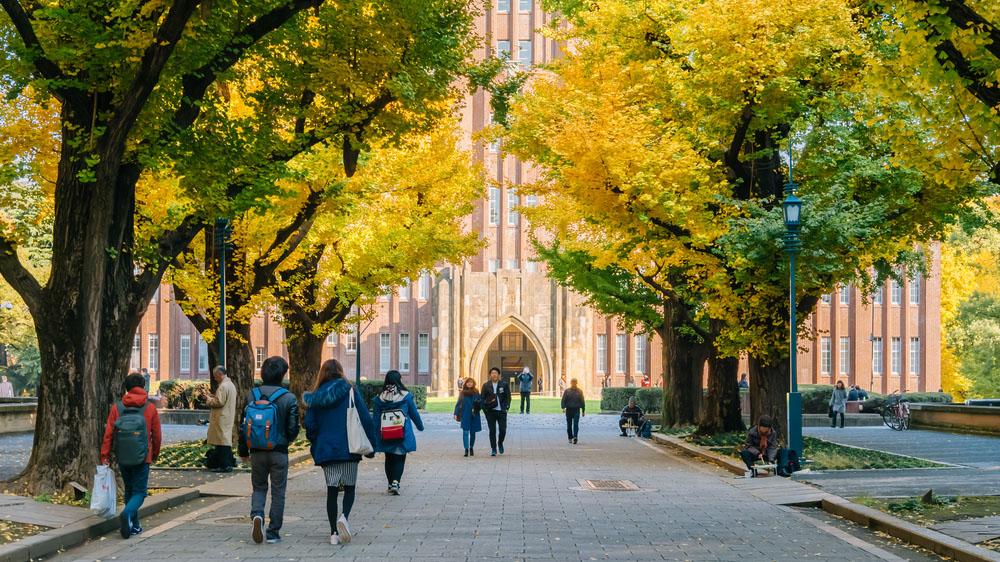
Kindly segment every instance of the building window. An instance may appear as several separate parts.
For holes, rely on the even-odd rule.
[[[159,372],[159,339],[158,334],[148,334],[148,369],[153,372]]]
[[[901,337],[891,337],[891,373],[894,375],[899,375],[902,369],[901,344]]]
[[[532,0],[519,0],[519,12],[530,12],[532,9],[532,4],[533,4]]]
[[[510,259],[508,260],[507,261],[507,266],[506,268],[510,270],[515,270],[519,269],[519,264],[517,259]]]
[[[921,278],[918,276],[910,280],[909,285],[909,303],[915,305],[920,304]]]
[[[379,368],[380,372],[384,373],[391,369],[391,341],[390,334],[385,332],[380,333],[379,344]]]
[[[848,375],[850,371],[849,367],[850,361],[850,337],[840,337],[839,360],[839,373],[842,375]]]
[[[607,352],[607,344],[608,342],[606,334],[597,334],[597,355],[596,359],[597,365],[597,373],[607,373],[607,361],[608,357]]]
[[[511,44],[509,40],[498,40],[497,43],[496,53],[497,57],[503,60],[511,60]]]
[[[134,336],[130,364],[130,369],[136,371],[140,369],[141,365],[141,336],[137,334]]]
[[[528,260],[525,265],[525,270],[530,273],[534,273],[538,271],[537,263],[536,261]]]
[[[880,305],[883,304],[883,285],[879,285],[875,290],[872,295],[872,303]]]
[[[497,137],[490,142],[489,149],[491,153],[495,153],[499,152],[500,148],[500,141]],[[486,124],[488,126],[492,126],[494,122],[494,117],[492,113],[487,115]]]
[[[616,371],[620,373],[626,372],[627,368],[627,334],[618,334],[616,337]]]
[[[840,287],[839,294],[839,303],[842,305],[850,305],[851,285],[845,285]]]
[[[492,273],[498,272],[500,261],[499,259],[489,259],[488,262],[488,271]]]
[[[911,337],[909,343],[909,374],[918,374],[920,371],[920,341],[918,337]]]
[[[497,0],[496,6],[497,8],[497,12],[502,13],[506,13],[510,11],[510,0]]]
[[[820,342],[821,374],[828,375],[832,372],[832,358],[831,339],[828,337],[822,337]]]
[[[826,304],[830,304],[832,300],[830,294],[823,294],[821,297],[821,301]]]
[[[346,334],[345,349],[346,352],[357,352],[358,346],[358,335],[356,326],[351,326]]]
[[[409,372],[411,368],[410,341],[410,335],[407,333],[399,333],[399,343],[398,370],[403,373]]]
[[[207,373],[209,368],[208,343],[200,337],[198,339],[198,369],[199,373]]]
[[[537,195],[525,195],[525,201],[524,205],[527,207],[535,207],[538,203],[538,199]]]
[[[874,337],[872,340],[872,373],[881,375],[883,371],[883,339],[880,337]]]
[[[180,346],[179,351],[179,370],[183,373],[190,373],[191,369],[191,335],[181,335],[179,342]]]
[[[517,209],[520,204],[520,197],[514,190],[508,190],[507,205],[507,221],[508,225],[517,225],[519,222],[519,214]]]
[[[398,291],[398,296],[399,300],[404,301],[410,300],[411,290],[411,280],[407,279],[399,286]]]
[[[326,341],[326,345],[332,347],[336,346],[337,342],[337,335],[336,333],[332,333],[327,336]]]
[[[521,68],[526,70],[531,67],[533,58],[532,55],[532,42],[529,40],[520,40],[518,43],[518,61]]]
[[[501,192],[500,188],[495,187],[491,187],[489,191],[489,224],[492,226],[498,225],[500,218],[500,200]]]
[[[427,300],[429,299],[431,284],[431,276],[427,273],[422,273],[419,279],[419,300]]]
[[[646,373],[647,344],[648,340],[645,335],[638,335],[634,337],[635,353],[635,369],[637,373],[644,374]]]
[[[418,373],[424,374],[430,372],[430,345],[429,334],[425,333],[420,333],[418,336]]]
[[[262,367],[265,357],[264,358],[265,351],[264,347],[258,345],[255,349],[255,368],[259,370]]]
[[[891,282],[891,304],[897,305],[901,304],[902,300],[902,286],[897,280],[893,279]]]

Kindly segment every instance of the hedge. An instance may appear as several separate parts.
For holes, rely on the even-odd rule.
[[[383,386],[383,381],[365,380],[361,380],[359,388],[366,404],[370,411],[373,407],[373,399],[380,393]],[[407,385],[407,390],[413,395],[417,408],[423,411],[426,407],[427,393],[427,387],[424,385]]]
[[[159,394],[165,398],[167,402],[167,408],[176,409],[206,409],[207,405],[201,397],[203,393],[209,391],[210,386],[208,381],[189,381],[167,380],[159,382],[158,389]]]
[[[601,402],[601,409],[605,411],[619,411],[626,406],[629,398],[634,396],[639,407],[646,413],[659,413],[662,405],[662,389],[658,387],[643,388],[639,387],[608,387],[602,389]]]
[[[833,387],[828,385],[800,385],[799,389],[802,396],[803,406],[803,412],[809,414],[827,414]],[[929,392],[927,393],[904,393],[905,400],[912,403],[924,402],[945,403],[952,403],[952,395],[945,393]],[[870,398],[862,403],[861,410],[867,413],[879,413],[884,405],[886,397],[878,393],[869,392]]]

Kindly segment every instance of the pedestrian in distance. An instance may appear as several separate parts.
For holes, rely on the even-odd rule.
[[[141,374],[144,380],[144,389],[147,393],[147,396],[150,391],[150,376],[149,372],[147,368],[143,368],[141,371]]]
[[[746,373],[742,373],[738,385],[740,389],[749,389],[749,383],[748,376]]]
[[[474,456],[474,447],[477,433],[482,431],[480,412],[482,405],[482,398],[473,378],[469,377],[465,380],[454,410],[454,419],[460,423],[463,434],[463,442],[465,449],[465,457]]]
[[[838,380],[833,391],[829,403],[829,411],[831,419],[831,427],[836,427],[837,416],[839,415],[840,419],[840,427],[843,428],[845,424],[845,418],[846,404],[848,396],[844,383]]]
[[[235,459],[232,451],[233,433],[236,411],[237,391],[232,381],[228,378],[225,368],[218,365],[212,372],[212,377],[217,385],[215,392],[207,395],[205,401],[210,410],[207,441],[212,448],[207,455],[208,460],[207,464],[209,469],[214,472],[231,472],[235,465]]]
[[[507,415],[511,402],[510,388],[508,382],[501,379],[501,373],[498,367],[492,367],[489,372],[489,379],[482,389],[481,393],[482,403],[482,408],[485,412],[488,426],[491,449],[491,456],[496,456],[499,448],[500,455],[504,453],[504,444],[507,426]]]
[[[376,443],[373,421],[360,392],[347,381],[341,363],[332,359],[324,362],[314,381],[313,390],[304,394],[303,398],[307,409],[304,422],[307,437],[311,444],[310,451],[315,464],[323,468],[327,490],[326,507],[330,530],[330,545],[348,544],[354,535],[348,522],[355,499],[358,467],[362,455],[351,453],[348,432],[348,421],[349,409],[353,406],[356,410],[369,443]],[[338,517],[338,496],[341,485],[344,492],[341,512]],[[373,452],[366,457],[375,457]]]
[[[849,388],[847,400],[850,401],[856,401],[860,400],[860,395],[858,387],[853,385]]]
[[[581,417],[585,417],[585,398],[582,390],[578,388],[578,380],[574,377],[570,382],[570,387],[565,390],[562,396],[561,403],[561,407],[566,417],[568,439],[570,444],[578,444],[579,423]]]
[[[4,374],[0,379],[0,398],[14,398],[14,393],[12,383],[8,381],[8,377]]]
[[[280,531],[282,526],[288,473],[288,447],[296,438],[300,432],[298,400],[281,385],[289,364],[281,356],[273,356],[266,359],[261,366],[262,385],[252,390],[251,398],[244,411],[240,426],[239,453],[242,460],[250,463],[252,490],[250,515],[252,524],[251,537],[254,542],[259,544],[265,540],[270,544],[281,542]],[[266,533],[263,526],[263,517],[270,483],[271,500]]]
[[[125,377],[125,392],[121,400],[113,404],[107,418],[100,453],[102,465],[109,465],[113,447],[124,487],[123,499],[125,504],[120,515],[120,533],[123,539],[142,533],[139,517],[139,510],[147,494],[150,465],[158,459],[161,443],[161,427],[156,407],[148,401],[148,395],[144,388],[144,380],[142,374],[134,373]]]
[[[762,416],[754,427],[748,431],[744,447],[740,452],[741,457],[750,472],[750,476],[757,476],[754,466],[758,459],[770,463],[775,463],[778,453],[778,436],[772,420],[766,416]]]
[[[385,473],[388,484],[388,494],[399,496],[401,481],[405,465],[407,454],[416,450],[416,442],[414,428],[423,432],[424,427],[413,397],[401,380],[401,374],[396,370],[390,370],[386,374],[381,393],[375,397],[373,404],[373,418],[380,425],[375,434],[374,450],[385,454]]]
[[[519,385],[520,399],[520,413],[523,414],[527,411],[530,415],[530,406],[531,394],[533,386],[532,383],[535,378],[526,365],[517,377],[517,381]]]

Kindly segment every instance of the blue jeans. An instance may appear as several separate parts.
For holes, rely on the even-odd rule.
[[[132,526],[139,527],[139,518],[138,514],[139,510],[142,505],[147,494],[147,490],[150,466],[149,464],[140,464],[142,465],[130,466],[119,465],[120,472],[124,486],[123,500],[125,504],[123,508],[122,513],[126,515]]]
[[[579,425],[581,410],[580,408],[567,408],[565,413],[566,417],[568,438],[573,439],[577,438],[579,431]]]
[[[465,449],[470,449],[474,447],[475,441],[476,433],[468,430],[463,430],[463,443]]]

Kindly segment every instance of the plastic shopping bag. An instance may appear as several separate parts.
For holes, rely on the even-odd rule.
[[[114,518],[117,514],[117,506],[116,481],[114,472],[107,465],[98,465],[91,494],[91,502],[90,509],[96,514],[107,519]]]

